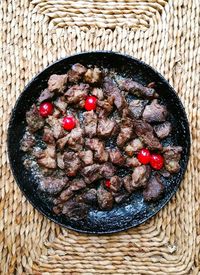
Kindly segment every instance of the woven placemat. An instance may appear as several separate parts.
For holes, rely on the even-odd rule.
[[[0,71],[0,83],[1,87],[0,102],[1,152],[0,162],[1,170],[0,195],[0,274],[96,274],[122,274],[151,275],[172,274],[176,275],[185,274],[199,275],[199,255],[200,235],[199,218],[200,210],[199,206],[200,198],[200,164],[199,160],[200,150],[200,94],[199,90],[200,58],[199,20],[200,6],[197,0],[142,0],[118,0],[114,1],[92,0],[79,1],[55,0],[0,0],[0,24],[1,28],[0,37],[0,63],[3,67]],[[7,159],[6,137],[8,122],[12,108],[25,85],[33,76],[49,64],[59,58],[78,52],[92,50],[111,50],[128,54],[141,59],[153,66],[165,76],[174,87],[184,104],[189,119],[192,139],[191,156],[185,177],[176,195],[164,209],[146,223],[134,229],[121,233],[108,236],[92,236],[80,234],[61,228],[45,218],[35,210],[22,195],[12,176]]]

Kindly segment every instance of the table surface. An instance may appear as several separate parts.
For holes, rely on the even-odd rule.
[[[200,33],[199,29],[200,7],[198,0],[144,0],[140,1],[136,0],[107,1],[99,0],[74,1],[62,0],[1,0],[0,5],[0,43],[1,47],[0,56],[0,62],[3,68],[0,72],[0,83],[1,87],[0,102],[1,156],[0,161],[1,170],[0,193],[0,274],[124,274],[149,275],[160,274],[191,274],[196,275],[200,273],[199,266],[200,229],[199,223],[200,179],[200,94],[199,90],[200,62]],[[183,181],[177,193],[164,209],[146,223],[136,228],[121,233],[104,236],[95,236],[80,234],[62,228],[50,221],[34,210],[21,193],[13,178],[9,166],[7,155],[6,140],[7,128],[10,114],[18,96],[31,78],[49,64],[58,59],[74,53],[93,50],[110,50],[128,54],[143,60],[161,72],[176,90],[184,105],[189,119],[192,141],[190,161]]]

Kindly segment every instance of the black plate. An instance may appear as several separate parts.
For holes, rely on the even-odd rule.
[[[65,58],[54,63],[40,73],[26,86],[24,91],[20,96],[13,110],[9,125],[8,134],[8,147],[9,159],[13,174],[17,183],[24,194],[34,207],[51,220],[63,226],[80,232],[100,234],[117,232],[123,230],[136,226],[144,222],[157,213],[170,199],[175,193],[183,177],[188,162],[190,145],[190,135],[188,122],[184,108],[181,102],[173,88],[169,84],[158,72],[143,62],[131,57],[111,52],[91,52],[89,53],[83,53]],[[131,198],[125,203],[116,207],[111,211],[103,211],[91,210],[88,216],[87,220],[74,222],[69,220],[63,216],[56,216],[51,210],[51,204],[37,192],[37,180],[33,172],[25,170],[22,161],[24,153],[19,150],[19,143],[24,133],[26,124],[25,119],[26,112],[37,99],[42,89],[46,88],[48,79],[51,74],[60,74],[65,73],[69,69],[71,65],[78,62],[86,65],[95,65],[106,68],[115,70],[118,74],[129,77],[145,85],[151,82],[157,82],[159,92],[164,103],[170,112],[174,130],[172,135],[166,142],[182,146],[183,150],[182,157],[180,162],[181,168],[179,173],[172,176],[167,180],[163,178],[165,186],[165,192],[163,197],[155,203],[145,203],[140,192],[133,194]]]

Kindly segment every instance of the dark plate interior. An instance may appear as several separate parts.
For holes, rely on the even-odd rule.
[[[9,125],[8,134],[8,150],[10,163],[15,179],[23,193],[36,209],[37,209],[47,217],[57,223],[65,227],[81,232],[94,233],[98,234],[115,232],[127,229],[138,225],[144,222],[157,213],[170,199],[175,193],[180,183],[185,172],[189,156],[190,140],[189,126],[185,111],[182,104],[175,91],[161,75],[149,66],[139,60],[123,55],[110,52],[93,52],[89,53],[84,53],[68,57],[58,61],[44,70],[31,81],[20,96],[13,110]],[[26,124],[25,119],[25,113],[37,99],[42,89],[46,88],[49,76],[54,73],[59,74],[65,73],[69,69],[71,65],[78,62],[86,65],[95,65],[106,68],[115,70],[118,74],[129,77],[145,85],[151,82],[156,82],[163,102],[167,107],[171,114],[171,119],[173,123],[173,132],[170,138],[166,139],[166,143],[172,143],[183,147],[182,157],[180,162],[181,168],[179,173],[172,176],[168,179],[163,179],[165,186],[165,192],[163,197],[155,203],[145,203],[140,192],[134,193],[127,202],[116,207],[111,211],[104,212],[92,209],[89,214],[87,220],[74,222],[69,220],[63,216],[56,216],[51,210],[51,204],[37,192],[37,179],[33,172],[25,170],[22,162],[23,154],[19,149],[19,143],[24,133]]]

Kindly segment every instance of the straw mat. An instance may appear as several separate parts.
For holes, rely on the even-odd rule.
[[[118,0],[114,1],[102,0],[69,1],[65,0],[0,0],[0,63],[2,67],[0,71],[0,83],[1,87],[0,100],[1,154],[0,161],[1,171],[0,194],[0,274],[46,274],[134,274],[139,275],[190,274],[195,275],[200,274],[199,265],[200,226],[199,222],[200,188],[200,93],[199,89],[200,61],[200,39],[199,35],[200,5],[198,0]],[[148,222],[136,228],[121,233],[108,236],[92,236],[80,234],[61,228],[45,218],[30,205],[21,193],[12,176],[7,159],[6,136],[9,117],[17,98],[29,80],[46,66],[59,58],[78,52],[94,50],[110,50],[128,54],[143,60],[153,66],[165,76],[176,90],[184,105],[189,119],[192,139],[191,156],[186,174],[179,190],[167,206]]]

